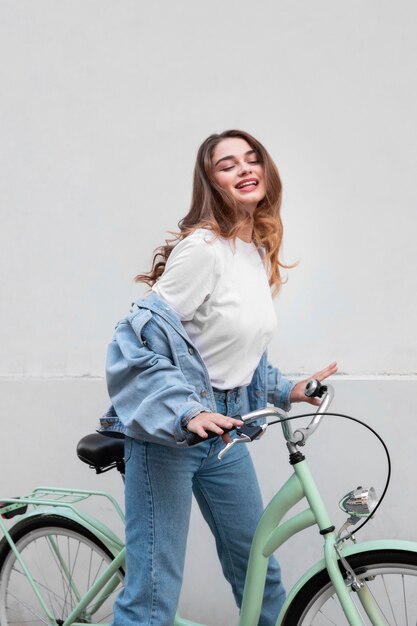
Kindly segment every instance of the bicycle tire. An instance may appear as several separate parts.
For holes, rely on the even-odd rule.
[[[399,550],[364,551],[346,558],[360,580],[365,581],[378,604],[382,619],[390,626],[414,626],[417,622],[417,553]],[[282,626],[328,626],[333,623],[342,626],[349,624],[340,606],[326,570],[323,569],[311,578],[300,590],[289,607],[282,622]],[[357,597],[353,592],[352,596],[365,626],[372,625]]]
[[[84,595],[107,565],[114,557],[108,548],[91,532],[75,521],[60,515],[50,514],[40,514],[23,519],[10,529],[10,533],[31,575],[37,583],[43,597],[57,624],[61,624],[73,609],[80,594]],[[52,623],[43,610],[5,537],[0,541],[0,626],[19,626],[30,622],[31,626],[48,624]],[[91,623],[92,620],[110,622],[113,614],[112,609],[113,603],[123,584],[124,571],[121,567],[117,572],[118,582],[117,586],[91,616],[92,602],[77,620],[82,623]]]

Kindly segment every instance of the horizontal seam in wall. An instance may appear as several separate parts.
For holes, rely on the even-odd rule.
[[[383,374],[339,374],[330,378],[329,383],[334,382],[348,380],[367,381],[390,380],[417,380],[417,373],[408,373],[404,374],[392,373],[385,373]],[[306,374],[297,374],[293,373],[291,374],[286,374],[285,376],[291,379],[296,380],[301,380],[306,378]]]
[[[103,376],[98,376],[86,374],[87,375],[51,375],[43,374],[45,375],[35,374],[15,374],[11,375],[0,375],[0,381],[3,380],[55,380],[59,381],[68,380],[83,380],[102,381],[106,378]]]
[[[15,380],[54,380],[58,381],[71,380],[79,380],[104,381],[106,377],[88,374],[72,375],[24,374],[11,374],[9,375],[0,375],[0,381]],[[417,373],[397,374],[399,373],[363,374],[349,374],[339,374],[329,379],[329,382],[335,382],[349,380],[361,381],[396,380],[402,381],[411,380],[417,380]],[[284,376],[289,379],[298,380],[305,379],[308,375],[304,373],[285,373]]]

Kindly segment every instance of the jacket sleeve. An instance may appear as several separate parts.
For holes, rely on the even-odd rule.
[[[274,367],[268,362],[267,367],[267,394],[268,402],[279,408],[280,408],[287,412],[291,409],[290,396],[292,390],[295,385],[295,382],[289,380],[284,377],[278,368]]]
[[[150,321],[151,313],[144,310],[142,328],[135,319],[135,330],[129,320],[124,320],[117,326],[115,335],[108,349],[106,375],[109,394],[116,413],[130,435],[169,445],[187,445],[184,428],[190,419],[201,412],[210,410],[202,404],[194,386],[186,380],[180,368],[174,364],[169,353],[169,341],[162,330],[154,321]],[[145,324],[152,324],[152,333],[145,334]]]

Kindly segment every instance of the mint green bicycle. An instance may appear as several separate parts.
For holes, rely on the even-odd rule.
[[[237,430],[237,437],[220,452],[220,459],[234,445],[258,439],[270,424],[281,423],[294,473],[275,495],[265,510],[254,536],[247,574],[239,626],[256,626],[259,617],[269,556],[293,535],[313,525],[317,526],[324,543],[324,557],[304,574],[291,590],[276,622],[276,626],[344,626],[415,626],[417,622],[417,544],[405,541],[381,540],[357,543],[349,529],[360,521],[364,524],[379,505],[373,489],[358,488],[345,496],[340,504],[349,516],[339,532],[335,531],[303,454],[299,450],[318,427],[333,397],[333,388],[312,380],[305,393],[321,398],[321,403],[308,426],[293,431],[290,418],[273,407],[242,416],[245,425]],[[4,535],[0,543],[0,626],[40,625],[55,626],[105,625],[112,621],[112,605],[123,584],[125,561],[125,548],[122,541],[104,525],[81,510],[77,504],[89,498],[101,498],[112,504],[117,515],[124,521],[123,512],[113,498],[104,492],[46,488],[40,487],[27,496],[19,498],[3,498],[0,507],[1,518],[20,518],[9,529],[0,518],[0,527]],[[123,441],[94,434],[81,439],[77,455],[99,473],[115,467],[123,474]],[[307,509],[282,521],[293,506],[303,499],[307,501]],[[177,616],[174,626],[203,626]],[[258,424],[261,418],[269,423]]]

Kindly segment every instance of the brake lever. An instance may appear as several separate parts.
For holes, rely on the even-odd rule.
[[[232,447],[240,443],[249,443],[263,436],[267,428],[268,424],[266,422],[265,424],[258,426],[251,424],[244,425],[235,429],[237,436],[230,442],[220,451],[217,458],[221,461],[225,455],[230,451]]]

